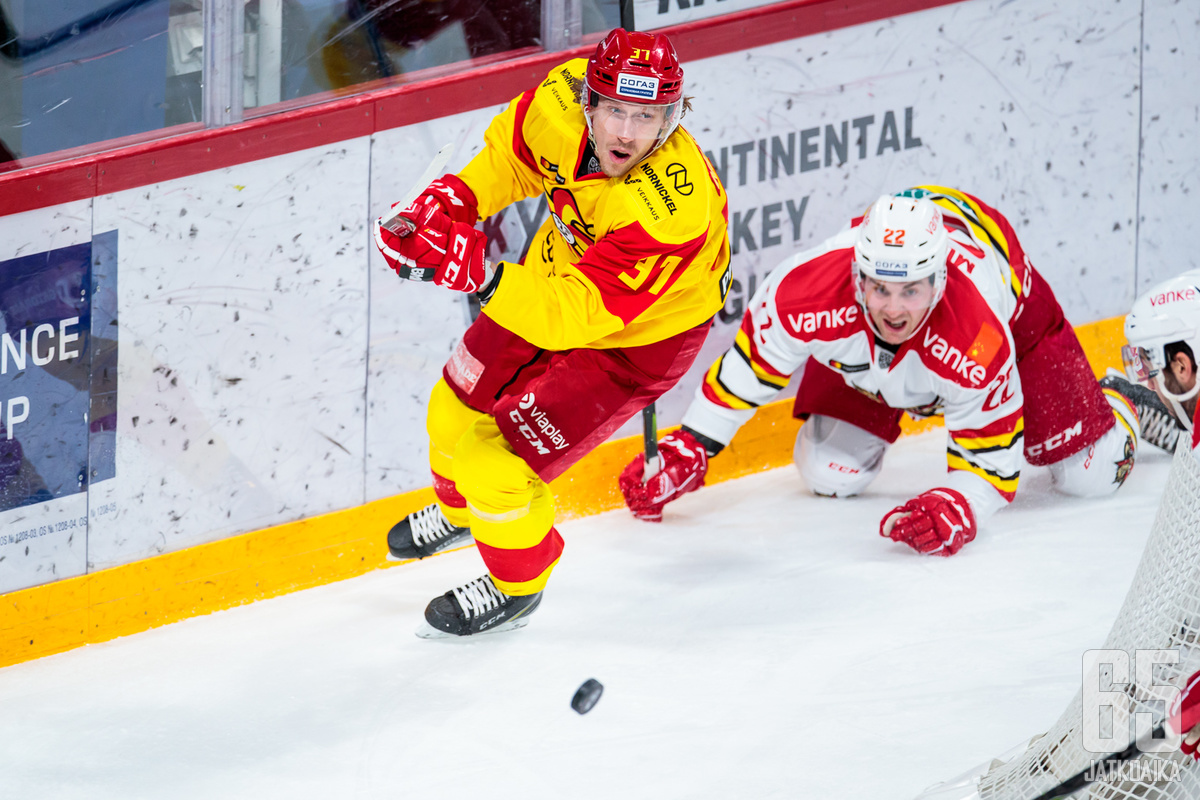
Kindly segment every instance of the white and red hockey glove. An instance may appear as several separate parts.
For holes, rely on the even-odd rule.
[[[490,293],[495,275],[491,264],[486,258],[487,236],[466,222],[452,222],[440,212],[426,213],[429,209],[416,209],[415,204],[408,208],[418,211],[420,223],[412,233],[402,236],[385,228],[377,222],[374,231],[377,246],[390,267],[401,277],[410,280],[434,283],[453,290],[470,293]]]
[[[1200,670],[1188,678],[1183,687],[1177,703],[1172,706],[1168,721],[1169,727],[1183,737],[1181,751],[1196,760],[1200,760],[1200,754],[1196,751],[1200,742]]]
[[[636,517],[645,521],[661,522],[663,506],[684,494],[702,487],[707,470],[708,454],[705,448],[690,431],[683,429],[668,435],[658,442],[659,470],[644,480],[645,460],[640,456],[631,461],[620,474],[618,483],[627,505]]]
[[[973,511],[964,496],[955,490],[943,487],[930,490],[885,514],[880,525],[880,535],[908,545],[921,553],[940,556],[953,555],[975,538],[977,530]]]

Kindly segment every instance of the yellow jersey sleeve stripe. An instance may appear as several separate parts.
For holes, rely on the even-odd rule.
[[[752,358],[749,338],[743,330],[739,329],[735,337],[734,346],[750,367],[759,381],[774,387],[781,388],[786,386],[789,379],[769,372]]]
[[[1018,421],[1014,430],[1010,432],[993,436],[977,437],[971,437],[953,436],[954,442],[966,450],[975,451],[1005,449],[1010,447],[1023,437],[1023,416]]]
[[[1019,479],[1019,473],[1009,476],[1003,476],[972,463],[952,452],[948,452],[947,461],[949,468],[969,472],[982,478],[992,485],[1000,492],[1007,495],[1015,493]]]
[[[1134,416],[1137,417],[1136,409],[1130,404],[1129,400],[1116,391],[1107,388],[1101,390],[1104,394],[1123,404],[1132,410]],[[1131,437],[1136,441],[1138,436],[1137,432],[1133,430],[1126,420],[1124,416],[1114,411],[1114,416],[1119,423],[1123,426]]]
[[[721,356],[709,369],[705,377],[704,383],[709,392],[722,404],[730,408],[746,410],[757,408],[755,404],[749,403],[727,389],[720,379],[719,374],[726,356]]]
[[[988,239],[996,245],[1007,262],[1010,251],[1007,239],[999,227],[971,198],[961,191],[948,187],[923,185],[916,187],[942,196],[945,199],[934,199],[935,202],[959,215],[964,211],[971,212],[965,219],[980,237]]]

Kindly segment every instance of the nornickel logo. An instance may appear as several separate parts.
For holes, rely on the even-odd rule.
[[[665,170],[666,175],[672,178],[674,182],[674,187],[681,195],[688,196],[693,192],[694,188],[693,184],[689,182],[687,172],[685,167],[678,163],[672,163]]]

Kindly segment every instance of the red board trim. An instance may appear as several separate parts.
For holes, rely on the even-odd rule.
[[[591,53],[594,42],[571,50],[526,56],[428,80],[384,88],[261,117],[222,128],[193,130],[148,141],[100,143],[93,148],[109,148],[104,152],[0,174],[0,217],[178,178],[372,134],[377,132],[507,102],[538,82],[558,63]],[[955,3],[964,0],[789,0],[780,3],[664,29],[671,36],[683,63]]]

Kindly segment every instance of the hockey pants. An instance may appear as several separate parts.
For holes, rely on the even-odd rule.
[[[692,364],[708,332],[708,323],[656,343],[637,347],[555,352],[541,350],[483,316],[471,325],[431,395],[427,421],[434,486],[442,510],[454,525],[469,527],[496,586],[508,595],[527,595],[542,591],[563,550],[563,540],[554,528],[555,504],[548,483],[609,437],[630,418],[676,383]]]
[[[444,380],[438,381],[430,400],[427,429],[430,435],[430,458],[439,505],[453,525],[470,527],[480,553],[498,589],[509,595],[529,595],[542,590],[564,547],[561,537],[553,527],[556,505],[548,486],[513,450],[490,415],[475,410],[460,401]]]

